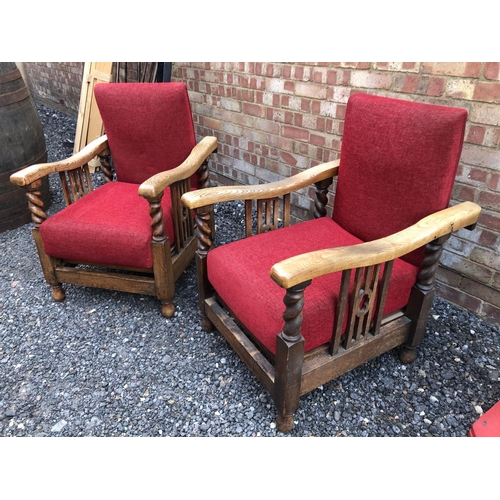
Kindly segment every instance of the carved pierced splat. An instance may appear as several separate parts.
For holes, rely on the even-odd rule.
[[[174,221],[175,235],[175,250],[179,253],[186,244],[194,235],[194,224],[192,215],[190,210],[185,207],[181,202],[180,199],[183,194],[190,191],[191,187],[189,178],[172,184],[170,189],[172,204],[172,216]]]
[[[290,225],[290,194],[285,194],[281,199],[281,204],[279,197],[264,199],[256,199],[257,208],[256,225],[256,230],[257,234],[277,229],[281,222],[283,227]],[[253,200],[245,200],[245,219],[246,237],[253,235]],[[280,204],[281,206],[281,218],[279,217],[280,213]]]
[[[351,284],[351,269],[343,271],[335,321],[335,327],[331,347],[331,353],[336,354],[341,346],[347,350],[357,342],[365,338],[368,333],[375,335],[379,333],[392,269],[393,260],[385,263],[382,279],[380,279],[382,264],[355,269],[353,283]]]
[[[93,190],[93,186],[88,164],[86,164],[81,167],[65,172],[60,172],[59,174],[66,205],[69,205],[83,196]]]

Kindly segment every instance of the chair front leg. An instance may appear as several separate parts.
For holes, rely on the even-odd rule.
[[[32,231],[35,243],[39,256],[40,262],[44,276],[47,282],[52,288],[52,296],[55,301],[60,302],[65,299],[65,293],[60,282],[56,279],[56,267],[60,261],[50,256],[45,253],[43,243],[39,229],[40,225],[47,219],[47,215],[44,209],[44,204],[42,200],[40,188],[42,184],[42,180],[40,179],[28,185],[26,194],[28,199],[28,206],[31,213],[32,220],[35,226]]]
[[[294,414],[298,407],[301,391],[302,368],[304,356],[304,339],[301,334],[302,316],[304,301],[304,290],[312,281],[308,281],[287,289],[284,301],[286,307],[283,317],[285,323],[283,331],[277,336],[275,370],[275,403],[278,411],[277,426],[281,432],[288,432],[292,429]]]
[[[198,295],[199,307],[202,317],[202,328],[207,332],[213,330],[213,325],[205,313],[205,300],[212,292],[213,288],[208,279],[207,270],[207,255],[213,241],[212,229],[213,223],[213,206],[209,205],[197,209],[196,216],[196,232],[198,239],[198,247],[195,258],[196,260],[197,273]]]
[[[151,246],[154,278],[156,287],[157,297],[161,301],[162,307],[161,311],[163,316],[170,319],[175,313],[175,308],[173,301],[175,290],[173,274],[173,270],[169,239],[165,234],[164,230],[163,211],[161,205],[162,194],[156,198],[148,199],[150,207],[149,212],[152,219],[151,225],[153,232]]]
[[[417,280],[411,291],[410,297],[405,315],[412,320],[412,327],[409,339],[401,349],[399,355],[401,362],[408,364],[413,362],[416,357],[416,348],[421,342],[424,336],[429,314],[435,294],[434,281],[440,258],[442,253],[443,245],[451,234],[447,234],[426,245],[424,258],[421,264]]]

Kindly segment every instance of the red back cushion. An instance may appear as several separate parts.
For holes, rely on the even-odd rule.
[[[415,223],[420,219],[434,212],[448,207],[462,147],[467,114],[464,109],[433,105],[363,94],[355,94],[348,100],[341,151],[341,160],[334,203],[333,219],[347,231],[364,241],[371,241],[399,231]],[[419,264],[423,255],[423,248],[406,256],[405,260],[415,265]]]
[[[109,83],[96,85],[94,91],[95,97],[105,128],[116,174],[119,181],[139,184],[158,172],[169,170],[181,164],[188,156],[196,142],[190,104],[185,83],[170,82],[168,83]],[[195,174],[191,180],[192,187],[198,187],[198,178]]]

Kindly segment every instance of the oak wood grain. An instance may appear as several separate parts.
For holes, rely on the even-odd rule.
[[[11,175],[10,179],[13,184],[23,187],[28,185],[37,180],[51,173],[69,171],[79,168],[86,164],[98,154],[108,148],[107,136],[103,135],[90,143],[77,153],[66,159],[54,162],[37,164],[27,167]]]
[[[161,172],[149,178],[141,184],[138,191],[140,195],[147,199],[156,197],[169,186],[174,183],[188,178],[196,172],[211,153],[215,151],[217,147],[217,137],[207,136],[202,139],[192,150],[190,154],[183,163],[171,170]]]
[[[373,241],[351,246],[320,250],[303,254],[286,259],[274,265],[271,269],[270,274],[273,280],[283,288],[290,288],[302,282],[327,274],[348,269],[370,266],[388,261],[393,260],[413,251],[442,236],[473,224],[477,221],[481,208],[473,202],[464,202],[425,217],[415,224],[395,234]]]
[[[245,186],[224,186],[202,189],[184,194],[181,199],[184,204],[189,208],[193,209],[217,203],[238,200],[268,199],[284,195],[302,188],[309,186],[313,183],[333,177],[337,175],[340,161],[336,160],[331,162],[325,163],[312,167],[289,178],[270,183],[264,184]]]

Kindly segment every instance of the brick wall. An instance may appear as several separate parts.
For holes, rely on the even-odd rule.
[[[500,322],[500,135],[500,63],[491,62],[419,63],[173,63],[172,80],[185,81],[189,89],[197,135],[216,135],[220,145],[213,164],[213,180],[223,184],[250,184],[277,180],[319,163],[337,158],[340,150],[345,105],[350,94],[357,91],[466,108],[469,113],[465,143],[454,190],[453,203],[469,200],[479,203],[484,208],[477,227],[473,232],[459,231],[446,243],[438,276],[438,294],[490,320]],[[83,63],[23,63],[34,98],[74,116],[78,110]],[[313,190],[305,190],[293,196],[293,214],[296,221],[308,218],[311,208]]]
[[[63,112],[71,116],[76,117],[78,113],[82,81],[84,62],[23,62],[24,71],[27,77],[31,93],[34,99],[39,101],[46,105]]]
[[[213,164],[213,180],[223,184],[252,184],[278,180],[322,162],[336,159],[340,151],[343,121],[347,100],[350,94],[359,91],[418,101],[466,108],[469,113],[465,143],[454,190],[452,203],[470,200],[482,205],[483,211],[475,231],[461,230],[446,243],[438,276],[438,294],[490,320],[500,322],[500,153],[500,63],[488,62],[427,63],[423,62],[375,63],[206,63],[173,63],[172,81],[185,81],[189,88],[197,135],[217,135],[219,148]],[[295,220],[307,219],[312,205],[312,190],[306,190],[294,196],[292,209]]]

